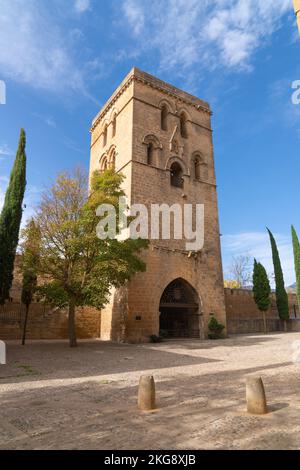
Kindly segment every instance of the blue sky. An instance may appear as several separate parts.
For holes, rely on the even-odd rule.
[[[287,284],[294,282],[293,262],[290,235],[291,222],[300,231],[298,190],[300,169],[299,151],[300,141],[300,107],[291,103],[292,82],[300,79],[299,55],[300,45],[291,0],[91,0],[0,0],[0,80],[5,80],[7,91],[7,105],[0,105],[0,204],[3,198],[17,143],[19,130],[22,125],[27,131],[28,181],[26,200],[28,217],[44,187],[48,185],[59,171],[80,165],[89,167],[89,129],[92,119],[132,66],[136,66],[210,102],[214,112],[213,123],[224,267],[226,275],[231,256],[247,253],[258,258],[272,272],[271,254],[265,229],[266,225],[276,234]]]

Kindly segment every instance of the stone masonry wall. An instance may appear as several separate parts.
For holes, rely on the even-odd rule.
[[[30,309],[27,328],[27,339],[35,340],[68,339],[68,314],[66,310],[54,310],[39,303],[33,303]],[[24,308],[19,302],[11,302],[0,308],[0,340],[16,340],[21,339],[22,335],[24,318],[25,315]],[[77,309],[76,318],[76,328],[78,339],[99,338],[100,334],[101,316],[100,312],[96,310],[84,308],[85,309]]]
[[[27,338],[36,340],[45,339],[68,339],[68,314],[66,310],[51,309],[51,307],[39,302],[35,299],[30,308],[27,329]],[[10,292],[11,297],[11,301],[0,307],[0,340],[17,340],[21,338],[25,313],[24,306],[21,305],[21,299],[22,277],[20,269],[20,257],[17,255],[15,265],[13,286]],[[78,308],[76,312],[76,318],[77,334],[79,339],[100,338],[101,320],[101,312],[95,309],[85,307],[84,309]]]
[[[263,332],[263,321],[261,312],[258,309],[254,300],[252,291],[244,289],[231,289],[225,288],[225,298],[227,322],[228,334],[242,333],[248,333]],[[300,331],[300,316],[296,294],[288,293],[290,320],[288,323],[288,330],[293,331]],[[270,309],[266,314],[268,331],[282,331],[284,328],[283,322],[279,318],[276,303],[275,295],[273,292],[271,298],[272,301]]]

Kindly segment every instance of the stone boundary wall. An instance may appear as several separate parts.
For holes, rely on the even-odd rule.
[[[233,289],[225,288],[225,298],[228,334],[238,334],[255,333],[264,332],[262,315],[255,304],[252,291],[245,289]],[[287,325],[288,331],[300,331],[300,316],[296,294],[292,293],[288,293],[290,320]],[[268,331],[284,331],[284,324],[279,318],[276,304],[275,293],[272,293],[271,306],[266,315],[267,319],[267,325]]]
[[[68,314],[66,310],[53,309],[40,303],[33,303],[30,308],[27,327],[27,339],[34,340],[68,339]],[[19,302],[13,301],[0,308],[0,340],[16,340],[21,339],[25,314],[25,309]],[[89,308],[78,308],[76,312],[76,327],[78,339],[100,338],[101,325],[101,313],[95,309]]]
[[[231,289],[225,288],[225,298],[228,334],[242,334],[263,332],[263,323],[262,316],[254,301],[252,291],[244,289]],[[61,310],[55,309],[38,302],[32,304],[29,315],[27,331],[27,338],[37,340],[64,339],[68,339],[68,314],[66,310]],[[16,295],[20,289],[16,289],[13,301],[0,308],[0,340],[16,340],[21,339],[23,324],[25,313],[24,309]],[[77,335],[79,339],[83,339],[100,338],[101,326],[101,312],[91,308],[78,308],[76,316]],[[288,293],[290,312],[290,320],[287,325],[288,331],[300,331],[300,316],[296,294]],[[272,304],[267,316],[268,331],[272,332],[284,330],[284,323],[279,319],[276,305],[275,294],[272,294]]]
[[[227,321],[228,334],[239,334],[264,333],[264,329],[263,320],[258,318],[250,319],[235,319]],[[279,319],[275,318],[267,318],[267,331],[269,332],[284,331],[284,322]],[[300,332],[300,318],[295,319],[291,318],[287,323],[287,332]]]
[[[68,314],[67,310],[54,309],[50,306],[43,303],[35,299],[30,308],[27,327],[27,339],[37,340],[68,339]],[[15,262],[14,277],[12,288],[10,292],[11,297],[11,301],[0,307],[0,340],[19,340],[22,336],[25,313],[25,307],[21,304],[22,276],[20,268],[21,257],[17,254]],[[78,339],[99,338],[101,329],[101,312],[95,309],[86,307],[84,308],[78,308],[76,312],[76,327]]]

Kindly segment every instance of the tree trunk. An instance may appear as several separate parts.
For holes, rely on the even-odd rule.
[[[25,345],[26,337],[26,332],[28,317],[29,311],[29,307],[31,306],[27,305],[26,304],[26,309],[24,323],[23,330],[22,343],[23,347]]]
[[[267,325],[266,312],[264,311],[262,312],[263,316],[263,321],[264,329],[264,333],[267,334]]]
[[[75,320],[75,302],[72,300],[70,300],[69,307],[68,327],[69,333],[69,337],[70,347],[77,347],[76,329]]]
[[[284,332],[287,332],[287,320],[284,320]]]

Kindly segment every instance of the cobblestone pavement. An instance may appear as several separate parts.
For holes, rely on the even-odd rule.
[[[265,335],[244,335],[218,341],[179,340],[169,341],[160,344],[124,345],[95,341],[82,341],[77,349],[70,349],[65,341],[29,342],[24,348],[15,342],[8,342],[7,366],[0,365],[0,449],[256,449],[300,449],[300,363],[292,363],[293,342],[300,339],[300,333],[282,333]],[[263,376],[270,412],[264,416],[246,415],[245,410],[245,377],[250,374]],[[138,380],[142,373],[153,374],[156,382],[157,396],[157,411],[150,413],[144,413],[137,410],[136,401]]]

